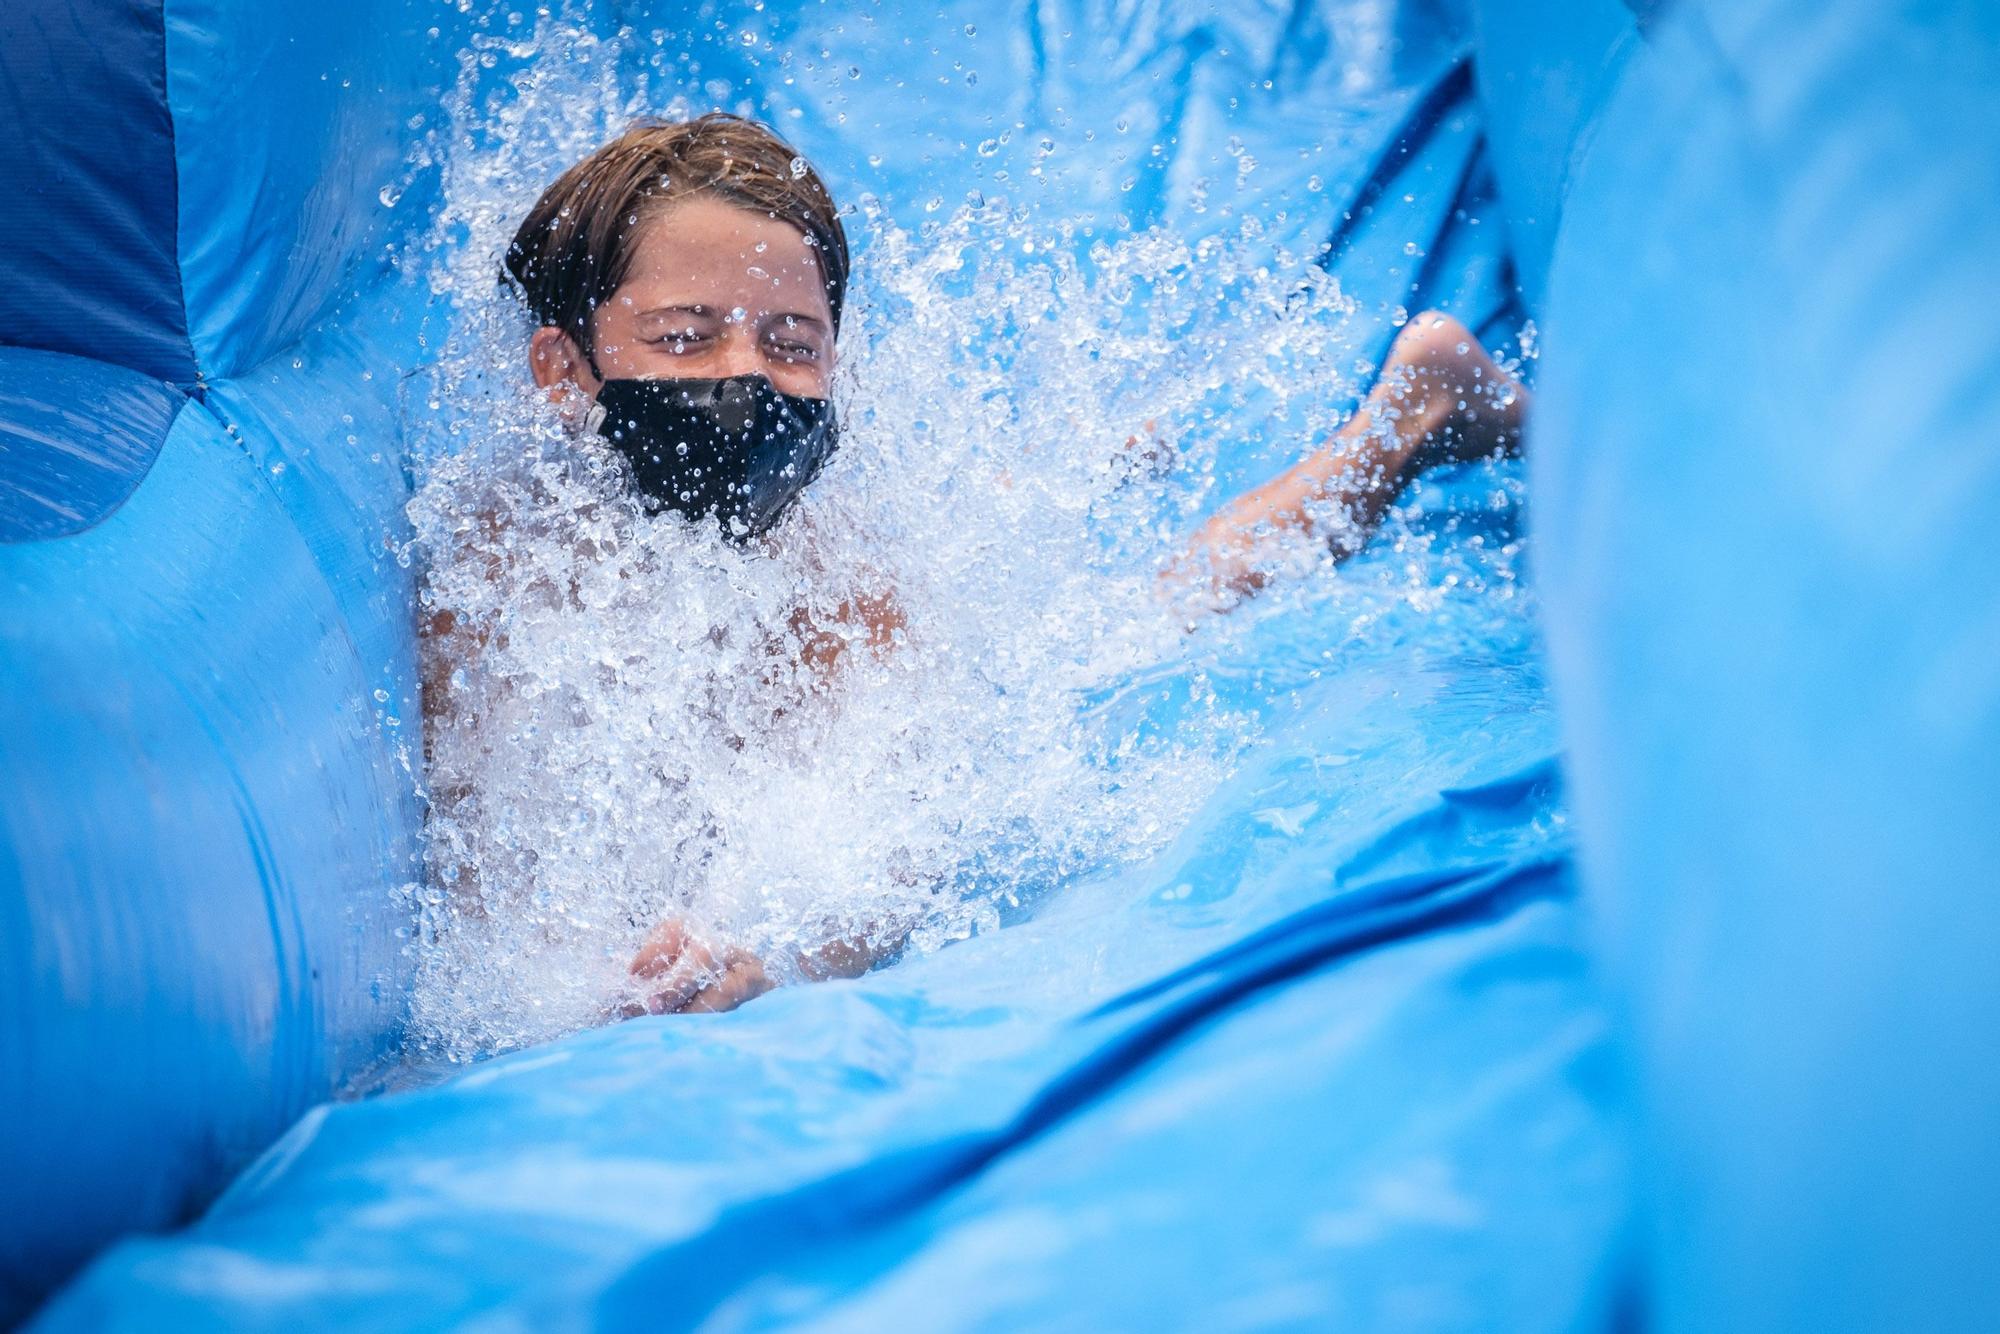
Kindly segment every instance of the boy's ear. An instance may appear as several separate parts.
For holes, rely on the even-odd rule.
[[[568,333],[559,327],[544,326],[537,329],[531,337],[529,346],[532,377],[539,387],[553,390],[567,383],[594,393],[596,377],[590,373],[587,360]]]

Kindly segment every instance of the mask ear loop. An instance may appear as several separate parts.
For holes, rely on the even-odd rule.
[[[594,340],[590,335],[597,307],[597,302],[594,297],[589,299],[589,308],[579,326],[571,335],[572,341],[582,352],[592,375],[602,383],[606,378],[594,358]]]
[[[606,410],[602,403],[593,401],[585,417],[585,429],[593,433],[601,433],[601,429],[607,415]],[[594,349],[589,340],[583,340],[580,344],[587,364],[593,376],[598,379],[601,389],[607,379],[595,361]]]

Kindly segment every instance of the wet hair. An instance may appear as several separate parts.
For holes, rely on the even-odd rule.
[[[593,313],[626,281],[638,229],[667,205],[696,197],[713,198],[784,221],[799,229],[816,252],[836,332],[840,322],[850,267],[848,243],[836,206],[821,177],[794,149],[763,124],[718,111],[683,122],[641,121],[567,170],[540,197],[519,228],[504,258],[505,273],[539,324],[563,329],[587,357],[593,355]]]

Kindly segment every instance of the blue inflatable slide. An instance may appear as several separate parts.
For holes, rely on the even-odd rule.
[[[1237,776],[1157,858],[1054,888],[1017,922],[848,982],[782,988],[729,1015],[635,1019],[450,1072],[400,1074],[423,821],[406,385],[450,337],[450,312],[411,261],[436,224],[451,90],[516,76],[473,55],[536,25],[506,6],[365,0],[337,7],[202,0],[7,0],[0,27],[0,679],[0,1322],[44,1329],[637,1328],[1991,1329],[2000,1293],[2000,560],[2000,8],[1973,0],[1384,0],[674,4],[600,0],[563,11],[622,81],[755,112],[809,150],[844,199],[870,193],[903,226],[996,168],[969,148],[1008,124],[1017,173],[1042,134],[1074,150],[1061,207],[1198,232],[1206,179],[1261,163],[1244,202],[1321,251],[1376,359],[1408,313],[1441,307],[1493,340],[1539,335],[1524,503],[1461,524],[1482,479],[1428,479],[1414,505],[1445,546],[1524,540],[1533,598],[1470,615],[1462,587],[1393,609],[1361,640],[1308,624],[1259,664],[1314,658],[1279,700],[1254,670],[1218,685],[1264,729]],[[1101,123],[1137,121],[1162,164],[1126,193]],[[1248,478],[1297,454],[1274,438],[1229,461]]]

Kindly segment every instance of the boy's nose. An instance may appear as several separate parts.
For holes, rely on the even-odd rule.
[[[742,375],[761,374],[766,369],[756,340],[747,330],[738,327],[730,329],[730,336],[724,340],[719,378],[731,378]]]

